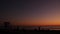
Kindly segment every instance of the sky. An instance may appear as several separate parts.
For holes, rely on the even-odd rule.
[[[46,25],[60,25],[60,1],[56,0],[2,0],[0,6],[1,4],[0,9],[0,22],[2,22],[9,21],[12,25],[16,25],[27,26],[39,26],[43,25],[41,26]]]

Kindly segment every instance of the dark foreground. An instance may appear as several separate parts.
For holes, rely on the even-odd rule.
[[[56,30],[57,31],[53,30],[46,30],[34,31],[30,30],[24,31],[20,30],[22,31],[0,31],[0,34],[49,34],[56,33],[60,33],[60,31]]]
[[[58,30],[54,30],[46,29],[46,30],[42,28],[42,31],[40,26],[36,26],[38,27],[38,31],[37,29],[31,30],[27,30],[23,28],[22,29],[18,29],[22,26],[13,26],[8,22],[4,22],[4,26],[0,26],[0,34],[51,34],[49,33],[53,34],[57,32],[58,33],[60,33],[60,29],[58,32]],[[29,25],[28,27],[30,27]],[[49,26],[48,25],[48,27],[49,27]],[[59,27],[60,27],[60,26],[59,25]]]

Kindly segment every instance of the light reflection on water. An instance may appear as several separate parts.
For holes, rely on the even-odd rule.
[[[60,27],[58,26],[43,26],[39,28],[42,30],[49,30],[47,29],[52,30],[60,30]],[[32,30],[36,29],[39,30],[38,27],[20,27],[21,30],[23,28],[27,30]]]
[[[60,30],[60,26],[49,26],[47,27],[41,27],[41,29],[46,29],[49,30],[47,29],[52,30]]]
[[[60,30],[60,28],[50,28],[50,30]]]

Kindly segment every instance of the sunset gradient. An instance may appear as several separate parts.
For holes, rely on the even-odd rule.
[[[21,1],[23,0],[19,1],[15,1],[11,0],[11,1],[6,2],[8,1],[3,1],[5,2],[2,7],[3,8],[5,9],[0,10],[0,15],[1,17],[0,18],[4,18],[0,20],[0,21],[7,21],[11,22],[12,25],[16,25],[27,26],[37,26],[50,25],[60,25],[60,2],[57,0],[52,1],[54,0],[42,0],[44,1],[41,0],[37,1],[39,0],[34,1],[36,0],[32,1],[34,0],[27,0]],[[6,19],[7,19],[8,20],[6,20]]]

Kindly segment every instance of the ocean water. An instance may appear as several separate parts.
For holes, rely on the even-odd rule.
[[[41,28],[40,26],[40,30],[60,30],[60,26],[42,26]],[[31,30],[35,29],[39,30],[39,27],[32,27],[28,28],[28,27],[25,29],[33,29]]]
[[[44,26],[40,28],[43,30],[60,30],[60,26]]]
[[[60,30],[60,26],[42,26],[41,25],[40,30]],[[39,29],[38,25],[37,27],[33,26],[35,27],[31,27],[27,26],[29,27],[19,27],[19,29],[31,30],[37,29],[38,31]],[[15,26],[14,28],[16,28]]]

